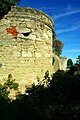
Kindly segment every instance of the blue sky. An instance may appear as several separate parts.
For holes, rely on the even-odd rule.
[[[64,43],[64,47],[62,51],[62,56],[66,56],[68,60],[69,58],[73,60],[73,62],[75,62],[78,55],[80,55],[80,0],[21,0],[21,2],[17,5],[19,6],[30,7],[35,8],[39,10],[41,10],[50,16],[51,16],[54,21],[54,29],[56,33],[57,37],[57,39],[62,41]]]

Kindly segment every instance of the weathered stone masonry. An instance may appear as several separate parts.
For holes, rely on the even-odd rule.
[[[44,76],[46,71],[49,70],[50,75],[59,68],[60,68],[55,61],[54,67],[52,62],[53,60],[53,56],[57,59],[55,55],[53,55],[52,50],[52,44],[53,28],[54,24],[52,19],[47,15],[40,11],[30,8],[26,8],[12,7],[11,11],[0,21],[0,80],[7,79],[8,74],[12,74],[13,78],[14,77],[21,87],[21,89],[26,85],[30,85],[34,82],[36,82],[37,78],[43,79],[43,75]],[[56,67],[57,64],[57,69]],[[59,60],[58,61],[59,63]]]
[[[22,83],[22,81],[27,84],[29,85],[33,82],[37,80],[37,77],[41,79],[42,79],[45,74],[46,71],[49,70],[50,74],[53,72],[52,63],[52,46],[53,24],[53,20],[48,16],[42,12],[31,8],[26,8],[12,7],[11,11],[0,21],[0,79],[7,78],[8,74],[12,74],[17,81]]]

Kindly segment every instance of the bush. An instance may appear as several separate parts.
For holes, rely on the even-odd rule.
[[[4,117],[8,118],[8,120],[11,120],[12,118],[15,120],[27,120],[32,120],[36,119],[41,120],[79,120],[80,110],[80,99],[79,95],[80,87],[80,74],[71,74],[71,71],[65,72],[61,70],[59,70],[54,74],[53,75],[51,80],[49,80],[49,84],[46,88],[44,85],[45,84],[38,84],[37,86],[33,85],[32,88],[27,90],[27,95],[18,95],[16,100],[14,101],[8,102],[4,102],[7,104],[2,105],[3,110],[4,112],[1,111],[0,114]],[[48,79],[48,74],[46,75]],[[6,108],[8,109],[3,109]]]

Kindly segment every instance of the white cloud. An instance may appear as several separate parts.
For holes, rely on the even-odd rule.
[[[71,50],[63,50],[63,52],[80,52],[80,49],[73,49]]]
[[[52,16],[54,12],[55,14],[57,10],[55,7],[39,7],[41,8],[37,8],[42,11],[43,11],[48,14]]]
[[[50,13],[57,10],[55,9],[57,8],[51,7],[41,7],[37,9],[47,12],[51,12]]]
[[[53,15],[53,18],[56,19],[62,17],[67,16],[78,13],[80,12],[80,9],[76,10],[75,10],[68,12],[56,15]]]
[[[60,30],[56,30],[56,33],[59,34],[64,32],[68,32],[73,31],[79,29],[80,29],[80,25],[78,24],[76,25],[70,26],[70,28]]]

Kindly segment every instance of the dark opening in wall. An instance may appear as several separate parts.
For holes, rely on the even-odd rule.
[[[54,56],[52,59],[52,65],[53,65],[55,61]]]
[[[2,65],[0,62],[0,67],[1,69]]]
[[[29,36],[29,34],[33,32],[32,31],[31,29],[30,32],[21,33],[25,36]]]

